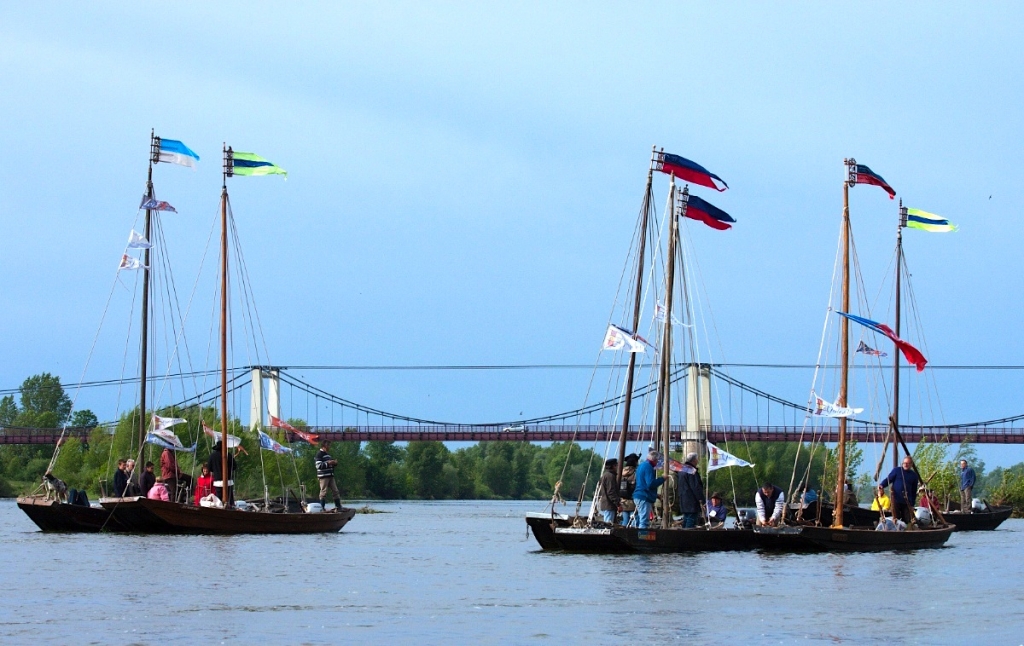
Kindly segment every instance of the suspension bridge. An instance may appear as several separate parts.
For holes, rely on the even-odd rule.
[[[622,395],[554,415],[495,423],[451,423],[400,415],[359,404],[320,389],[278,367],[258,366],[235,370],[228,387],[234,394],[250,389],[250,427],[270,427],[269,415],[281,419],[281,390],[282,384],[314,400],[314,411],[325,405],[337,407],[341,419],[355,420],[351,423],[331,424],[310,423],[302,428],[330,441],[433,441],[458,442],[505,441],[529,442],[600,441],[619,436],[621,424],[588,422],[596,415],[615,409],[625,401]],[[810,411],[806,406],[779,398],[735,379],[707,363],[697,366],[679,365],[672,373],[673,382],[686,381],[688,408],[707,412],[705,418],[670,427],[670,441],[683,442],[705,438],[714,443],[743,442],[837,442],[838,426],[806,423]],[[984,444],[1024,444],[1024,415],[956,425],[900,425],[903,440],[913,443],[923,441],[958,443],[965,441]],[[93,429],[79,426],[62,429],[0,427],[0,444],[53,445],[61,436],[87,439]],[[752,423],[710,424],[710,381],[714,378],[729,391],[730,408],[755,412],[758,418]],[[883,442],[888,433],[888,425],[851,419],[847,429],[848,437],[859,442]],[[215,403],[219,392],[213,389],[176,404],[176,410]],[[631,425],[627,430],[628,441],[650,440],[651,426]],[[656,386],[648,384],[634,391],[634,401],[651,393]],[[286,441],[300,439],[285,430]],[[101,425],[113,433],[114,421]],[[772,406],[775,410],[774,418],[783,422],[772,424]],[[692,370],[698,378],[689,379]]]

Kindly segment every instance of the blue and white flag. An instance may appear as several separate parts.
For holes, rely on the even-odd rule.
[[[139,208],[143,209],[161,211],[168,211],[177,213],[176,209],[166,201],[160,201],[153,198],[146,198],[144,195]]]
[[[127,246],[129,248],[137,248],[148,249],[152,247],[152,245],[145,237],[132,229]]]
[[[159,161],[181,165],[192,168],[196,167],[194,163],[200,159],[197,154],[180,141],[168,139],[159,138]]]
[[[179,440],[175,443],[173,443],[161,435],[157,435],[156,433],[149,433],[146,439],[146,443],[165,448],[178,452],[187,452],[191,453],[196,451],[197,444],[194,444],[190,447],[184,447]]]
[[[753,464],[738,458],[710,443],[706,441],[708,453],[707,471],[712,471],[720,468],[734,466],[746,466],[753,467]]]
[[[292,449],[284,446],[263,432],[258,430],[260,444],[261,448],[281,454],[288,454],[292,453]]]

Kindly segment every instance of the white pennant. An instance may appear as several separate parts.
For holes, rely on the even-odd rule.
[[[748,466],[753,467],[754,465],[731,454],[719,448],[710,442],[706,442],[708,453],[707,471],[711,471],[725,467],[736,466]]]
[[[119,270],[133,270],[148,269],[148,267],[143,265],[140,260],[131,256],[124,254],[119,265]]]
[[[128,248],[135,248],[148,249],[152,247],[152,245],[145,237],[134,230],[132,230],[128,242]]]
[[[812,414],[819,417],[840,418],[850,417],[856,414],[863,412],[863,408],[840,407],[823,399],[812,391],[811,395],[815,403],[815,407]]]
[[[642,339],[634,339],[632,333],[617,326],[613,325],[609,325],[603,345],[603,350],[620,350],[628,346],[627,352],[634,353],[645,353],[644,343]]]
[[[178,424],[185,423],[188,421],[182,418],[178,418],[162,417],[154,414],[153,419],[153,426],[158,431],[168,429]]]

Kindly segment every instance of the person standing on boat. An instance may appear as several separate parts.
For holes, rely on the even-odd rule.
[[[320,492],[319,501],[322,509],[326,512],[326,497],[328,490],[333,491],[335,503],[335,510],[340,512],[341,506],[341,499],[340,492],[335,480],[334,473],[334,469],[338,462],[330,456],[327,450],[329,447],[329,442],[325,441],[320,444],[319,449],[315,456],[315,464],[320,486]]]
[[[156,479],[154,472],[155,464],[151,461],[147,461],[143,472],[140,478],[140,495],[148,497],[148,493],[155,483]]]
[[[169,448],[165,448],[160,457],[161,475],[162,479],[170,494],[174,502],[179,502],[187,500],[187,495],[183,498],[179,490],[179,483],[185,488],[190,487],[192,483],[190,476],[182,472],[178,465],[174,451]]]
[[[961,511],[964,513],[973,513],[973,489],[976,478],[975,471],[968,464],[966,460],[960,459],[960,482],[961,504]]]
[[[233,487],[234,488],[233,476],[235,469],[235,455],[228,450],[227,453],[227,473],[223,474],[223,463],[222,452],[224,448],[221,441],[217,440],[212,448],[211,453],[208,459],[207,465],[214,478],[213,489],[214,494],[220,499],[223,495],[223,484],[226,476],[228,489],[228,500],[221,501],[228,507],[232,507],[234,503]]]
[[[765,482],[755,494],[755,499],[757,514],[757,525],[762,526],[777,526],[781,521],[783,516],[785,505],[785,496],[783,490],[769,482]],[[767,516],[770,509],[772,514]]]
[[[622,508],[620,502],[619,489],[617,479],[618,460],[614,457],[605,462],[605,467],[598,484],[597,501],[598,509],[601,513],[603,522],[610,524],[615,524],[618,513]]]
[[[900,467],[895,467],[878,486],[880,490],[889,485],[891,492],[890,498],[893,510],[894,518],[901,520],[909,525],[914,514],[919,478],[910,456],[905,456]]]
[[[726,522],[727,510],[723,502],[721,493],[714,492],[707,504],[707,514],[708,520],[712,527],[721,527]]]
[[[636,471],[640,456],[634,452],[624,457],[622,476],[619,485],[619,493],[620,501],[623,511],[623,524],[628,525],[632,513],[636,508],[632,497],[636,487]]]
[[[680,510],[683,516],[683,528],[691,528],[696,526],[698,517],[703,516],[702,512],[705,506],[704,501],[704,487],[699,473],[697,453],[689,453],[678,475],[678,490]]]
[[[657,488],[664,483],[665,477],[655,477],[655,467],[661,458],[661,453],[653,449],[649,452],[647,460],[639,464],[636,473],[636,484],[633,496],[637,515],[637,527],[641,529],[649,528],[654,503],[657,499]]]
[[[117,463],[117,468],[113,476],[113,497],[120,497],[125,496],[128,483],[128,476],[126,470],[126,459],[119,459]]]

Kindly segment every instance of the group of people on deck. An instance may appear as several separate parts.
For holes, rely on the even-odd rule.
[[[180,502],[191,500],[198,507],[202,499],[212,494],[220,499],[223,485],[223,462],[221,441],[216,441],[206,463],[202,464],[200,474],[195,480],[180,469],[174,451],[165,447],[160,458],[160,475],[156,475],[154,462],[147,461],[141,474],[135,474],[135,461],[130,459],[119,459],[117,469],[114,474],[112,496],[117,497],[128,497],[141,496],[151,499]],[[235,456],[245,450],[239,445],[235,452],[227,451],[228,479],[228,505],[233,504],[233,475],[235,468]]]
[[[656,469],[663,460],[662,453],[652,449],[642,462],[636,453],[625,457],[621,480],[618,474],[618,459],[608,459],[598,485],[597,508],[604,522],[610,524],[628,524],[634,513],[637,528],[649,529],[658,497],[658,489],[666,480],[656,475]],[[934,513],[939,509],[938,498],[921,483],[911,456],[906,456],[900,467],[896,467],[878,485],[872,506],[874,511],[892,511],[893,517],[909,525],[914,517],[919,492],[922,505]],[[698,454],[689,453],[678,474],[676,483],[683,528],[697,527],[699,521],[715,527],[724,524],[727,513],[720,494],[716,492],[706,502],[698,465]],[[755,492],[756,524],[760,526],[778,526],[785,517],[786,500],[783,490],[770,482],[766,482]],[[965,460],[960,460],[961,509],[966,512],[972,509],[972,493],[976,475]],[[857,506],[858,502],[852,482],[846,480],[844,488],[844,504]],[[809,505],[813,489],[804,494],[803,502]],[[891,496],[886,496],[886,486],[891,492]]]

